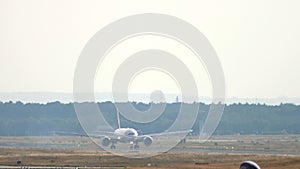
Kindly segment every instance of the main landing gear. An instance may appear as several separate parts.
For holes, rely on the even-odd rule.
[[[130,143],[130,150],[139,150],[140,146],[136,143]],[[115,150],[116,148],[115,144],[112,144],[110,147],[111,150]]]

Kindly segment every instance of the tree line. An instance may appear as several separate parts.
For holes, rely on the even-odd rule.
[[[77,118],[73,103],[66,104],[58,102],[53,102],[45,104],[34,103],[10,102],[0,102],[0,136],[37,136],[52,135],[54,131],[73,132],[84,133]],[[220,122],[215,132],[216,135],[235,134],[300,134],[300,106],[292,104],[269,105],[261,104],[243,104],[239,103],[237,104],[226,105]],[[162,132],[167,129],[175,122],[182,103],[167,103],[163,113],[154,121],[147,124],[133,122],[121,116],[122,127],[131,127],[135,128],[142,134]],[[115,105],[111,102],[102,102],[97,104],[106,120],[113,128],[117,128],[117,115]],[[203,126],[209,110],[209,104],[199,103],[194,103],[190,106],[199,106],[199,111],[192,129],[194,134],[198,134]],[[136,109],[144,111],[150,108],[152,104],[130,102]],[[91,103],[75,103],[78,104],[93,104]]]

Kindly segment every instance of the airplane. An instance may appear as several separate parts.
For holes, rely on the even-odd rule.
[[[142,141],[144,145],[148,147],[149,146],[153,143],[153,139],[154,137],[165,136],[169,136],[182,134],[186,135],[192,132],[192,130],[185,130],[172,132],[154,133],[155,134],[139,135],[139,134],[136,129],[132,128],[123,128],[121,127],[119,111],[117,111],[117,118],[118,128],[113,131],[114,132],[104,131],[98,131],[97,134],[88,135],[84,134],[77,133],[57,132],[53,132],[56,134],[70,135],[77,136],[89,137],[98,138],[102,139],[102,146],[106,147],[110,146],[110,149],[116,149],[116,145],[118,142],[121,143],[129,143],[130,145],[130,149],[134,149],[136,150],[140,148],[138,143]],[[183,137],[181,140],[184,139]]]

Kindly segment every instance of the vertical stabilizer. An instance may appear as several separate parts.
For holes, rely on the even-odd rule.
[[[120,117],[118,109],[117,110],[117,116],[118,128],[121,128],[120,119]]]

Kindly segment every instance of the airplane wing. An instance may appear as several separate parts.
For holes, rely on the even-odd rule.
[[[184,130],[180,131],[168,132],[156,133],[150,134],[140,135],[136,137],[136,140],[141,141],[145,138],[151,137],[152,138],[158,137],[169,136],[177,136],[181,134],[182,136],[182,134],[186,135],[192,132],[192,130]]]
[[[86,137],[101,138],[106,137],[113,136],[113,132],[103,131],[98,131],[97,133],[88,135],[86,134],[71,132],[64,132],[56,131],[52,133],[56,134],[54,135],[70,136],[75,136]]]
[[[140,135],[135,138],[135,142],[144,142],[145,147],[146,146],[150,146],[152,144],[153,140],[153,138],[158,137],[163,137],[178,136],[183,137],[183,138],[180,139],[182,139],[185,138],[182,136],[184,136],[192,132],[192,130],[184,130],[180,131],[168,132],[157,133],[142,135]]]
[[[145,135],[146,136],[156,137],[161,136],[175,136],[181,134],[186,134],[186,135],[190,133],[192,133],[193,130],[184,130],[180,131],[168,132],[156,133]]]

